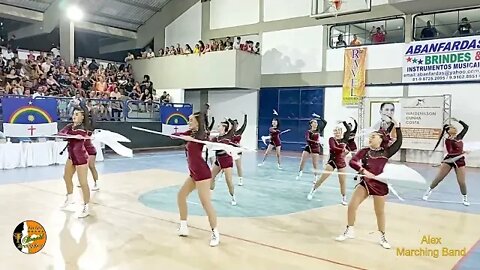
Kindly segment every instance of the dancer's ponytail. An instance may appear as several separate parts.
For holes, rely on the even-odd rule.
[[[442,133],[439,138],[433,150],[434,151],[436,150],[440,143],[444,135],[445,135],[449,128],[449,126],[450,125],[446,124],[443,126]]]

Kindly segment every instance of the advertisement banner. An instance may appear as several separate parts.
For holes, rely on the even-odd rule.
[[[377,130],[381,128],[385,129],[389,127],[391,123],[391,117],[400,123],[403,137],[402,149],[432,150],[441,134],[444,118],[444,96],[434,96],[432,97],[419,97],[397,98],[369,98],[365,99],[366,112],[364,122],[364,126]],[[396,136],[394,130],[391,135],[395,138]]]
[[[361,98],[365,96],[366,70],[366,60],[367,48],[354,48],[350,49],[345,49],[344,58],[344,71],[343,88],[342,101],[343,105],[356,105],[360,102]]]
[[[467,37],[461,37],[445,39],[439,39],[409,43],[405,45],[405,52],[403,62],[403,66],[402,83],[409,83],[447,82],[454,81],[471,81],[480,80],[480,36],[471,36]]]

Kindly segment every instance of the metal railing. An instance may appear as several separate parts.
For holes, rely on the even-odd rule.
[[[128,119],[135,120],[152,121],[156,122],[161,120],[161,103],[154,101],[126,100],[104,99],[84,99],[91,113],[96,115],[98,121],[128,121]],[[58,117],[57,121],[70,121],[74,110],[80,103],[81,99],[70,97],[39,96],[34,99],[55,99],[57,102],[57,111]],[[12,97],[25,98],[28,96],[16,95],[0,95],[0,121],[3,121],[3,112],[2,101],[3,97]]]

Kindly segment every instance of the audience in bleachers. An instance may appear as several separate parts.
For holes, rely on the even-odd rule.
[[[149,76],[145,74],[143,83],[135,82],[131,65],[109,63],[106,67],[100,64],[94,59],[90,62],[80,58],[76,60],[74,64],[67,66],[62,58],[57,53],[58,48],[54,47],[50,53],[41,52],[36,56],[33,51],[29,52],[24,59],[19,59],[18,54],[14,54],[10,47],[6,53],[0,54],[0,95],[16,95],[36,97],[45,96],[51,96],[60,97],[59,104],[59,111],[62,119],[70,117],[74,107],[82,100],[86,100],[88,107],[100,116],[100,120],[120,119],[125,101],[130,100],[147,102],[151,111],[153,101],[161,101],[155,97],[155,91]],[[150,57],[154,52],[148,51],[145,55]],[[134,56],[130,54],[126,57],[130,59]],[[171,100],[163,98],[161,100]]]
[[[205,45],[203,41],[198,41],[193,49],[188,43],[182,48],[181,44],[177,43],[176,46],[172,45],[159,50],[156,55],[154,53],[151,48],[147,48],[146,50],[141,52],[142,55],[135,57],[130,51],[124,61],[127,62],[135,59],[149,59],[155,57],[160,57],[178,55],[183,55],[196,54],[201,55],[209,52],[229,50],[240,50],[256,54],[260,54],[260,42],[253,43],[255,42],[248,40],[243,43],[242,44],[241,37],[237,37],[235,42],[232,42],[230,37],[223,39],[211,39],[208,44]]]

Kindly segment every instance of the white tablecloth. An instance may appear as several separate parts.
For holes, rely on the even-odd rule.
[[[65,147],[67,143],[66,141],[48,141],[44,142],[27,142],[13,143],[9,142],[5,143],[0,143],[0,169],[9,169],[52,165],[57,164],[65,164],[68,157],[67,150],[61,156],[60,153]],[[104,161],[103,154],[100,143],[93,142],[95,147],[97,150],[97,154],[96,161]]]

